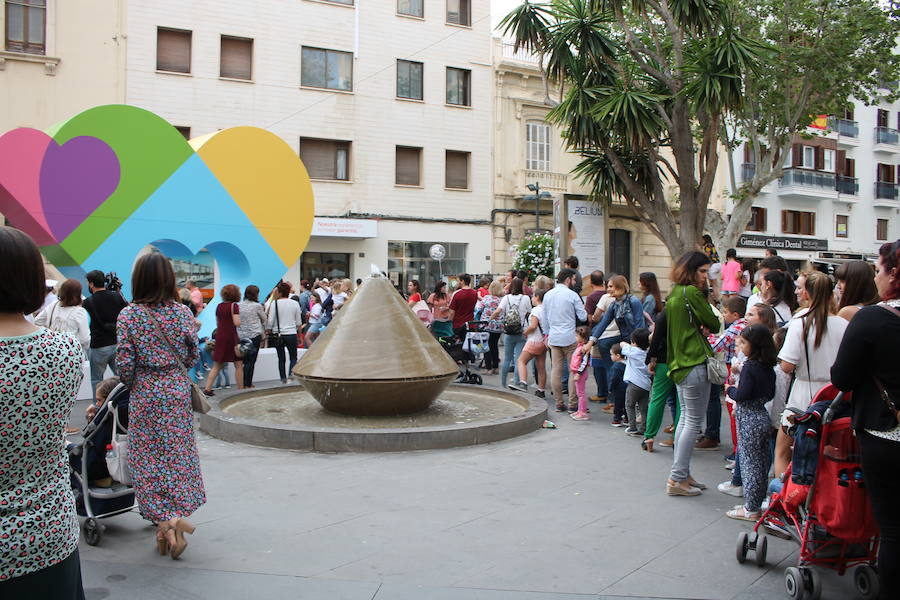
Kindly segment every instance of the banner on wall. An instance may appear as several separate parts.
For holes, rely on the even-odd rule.
[[[579,258],[579,270],[584,276],[594,270],[600,270],[607,271],[605,266],[606,260],[605,243],[606,235],[606,216],[601,205],[586,199],[563,197],[566,205],[567,222],[561,228],[556,240],[566,239],[565,257],[573,255]]]

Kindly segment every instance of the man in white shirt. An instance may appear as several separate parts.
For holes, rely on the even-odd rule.
[[[565,268],[558,273],[556,286],[545,294],[543,301],[544,310],[541,320],[541,327],[548,335],[548,343],[551,352],[552,366],[551,377],[553,393],[556,400],[556,411],[561,412],[566,410],[566,403],[562,393],[562,375],[567,369],[576,345],[575,331],[578,321],[586,322],[587,314],[583,303],[573,288],[577,274],[576,270]],[[569,411],[575,412],[577,399],[572,395],[568,404]]]

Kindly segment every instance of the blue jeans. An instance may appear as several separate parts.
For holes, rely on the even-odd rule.
[[[597,396],[602,398],[607,397],[608,391],[607,369],[603,364],[602,358],[592,357],[590,361],[595,381],[597,385]]]
[[[623,338],[620,334],[612,337],[598,339],[596,345],[600,354],[600,360],[602,368],[605,370],[605,378],[608,383],[610,380],[610,370],[613,364],[610,355],[610,350],[613,345],[622,342]]]
[[[509,366],[514,366],[525,344],[525,336],[521,334],[512,335],[508,334],[504,334],[504,355],[500,370],[500,379],[501,387],[506,388],[509,371]],[[519,376],[513,375],[517,378]]]
[[[90,370],[92,391],[96,391],[96,387],[103,379],[106,367],[109,366],[113,374],[117,374],[115,360],[117,345],[110,345],[97,348],[91,348],[89,354]]]
[[[704,432],[704,437],[718,441],[720,440],[720,427],[722,415],[721,396],[724,386],[720,385],[710,385],[710,394],[706,414],[706,428]]]

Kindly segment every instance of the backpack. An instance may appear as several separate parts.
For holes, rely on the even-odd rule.
[[[516,305],[510,300],[504,319],[504,332],[508,335],[517,335],[521,334],[523,330],[522,323],[522,319],[520,315],[518,305],[521,299],[520,295]]]
[[[631,294],[626,294],[621,300],[615,303],[615,308],[614,319],[621,335],[625,337],[629,336],[633,329],[632,325],[635,320],[632,309],[631,302]]]

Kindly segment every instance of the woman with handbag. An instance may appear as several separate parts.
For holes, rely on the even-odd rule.
[[[219,373],[226,363],[234,363],[236,381],[238,390],[244,387],[244,376],[242,355],[238,357],[238,341],[237,329],[241,324],[240,309],[238,303],[241,297],[239,287],[233,284],[228,284],[221,289],[220,294],[222,301],[216,308],[216,326],[215,346],[213,352],[213,366],[208,376],[204,393],[208,396],[214,395],[212,388]]]
[[[136,260],[132,276],[133,302],[121,311],[117,323],[117,348],[116,363],[121,381],[131,389],[129,404],[129,425],[130,465],[136,498],[142,516],[157,525],[156,541],[158,552],[178,559],[187,546],[183,533],[193,533],[196,528],[185,519],[204,504],[206,499],[195,435],[192,408],[192,383],[186,372],[198,359],[199,355],[193,317],[189,309],[180,303],[171,264],[162,253],[149,253]]]
[[[258,355],[258,351],[262,344],[263,338],[267,323],[267,316],[263,307],[259,302],[259,287],[254,285],[249,285],[245,288],[243,301],[238,304],[242,321],[237,328],[238,339],[249,339],[253,345],[253,350],[243,357],[243,383],[245,388],[252,388],[255,365]]]
[[[289,298],[290,292],[290,283],[282,282],[276,287],[277,297],[271,304],[268,309],[267,327],[269,346],[274,346],[277,352],[279,373],[282,384],[288,383],[288,377],[297,362],[297,346],[298,336],[302,328],[302,318],[299,304]],[[289,358],[289,365],[285,370],[285,349]],[[313,327],[311,326],[309,336],[313,336]]]
[[[897,367],[897,358],[900,353],[900,239],[880,247],[875,281],[882,303],[861,308],[850,322],[831,370],[831,380],[838,389],[852,392],[852,424],[860,444],[864,481],[881,534],[878,559],[878,573],[881,599],[900,598],[900,516],[895,507],[900,494],[900,426],[896,412],[900,405],[900,371]]]
[[[666,489],[669,496],[697,496],[708,486],[698,482],[691,476],[690,463],[701,421],[706,413],[711,388],[708,362],[713,354],[706,337],[710,333],[718,333],[721,325],[701,289],[707,288],[707,276],[711,263],[709,255],[698,251],[689,251],[680,257],[673,268],[671,278],[674,285],[666,303],[668,376],[675,383],[681,410],[675,434],[674,459]]]

